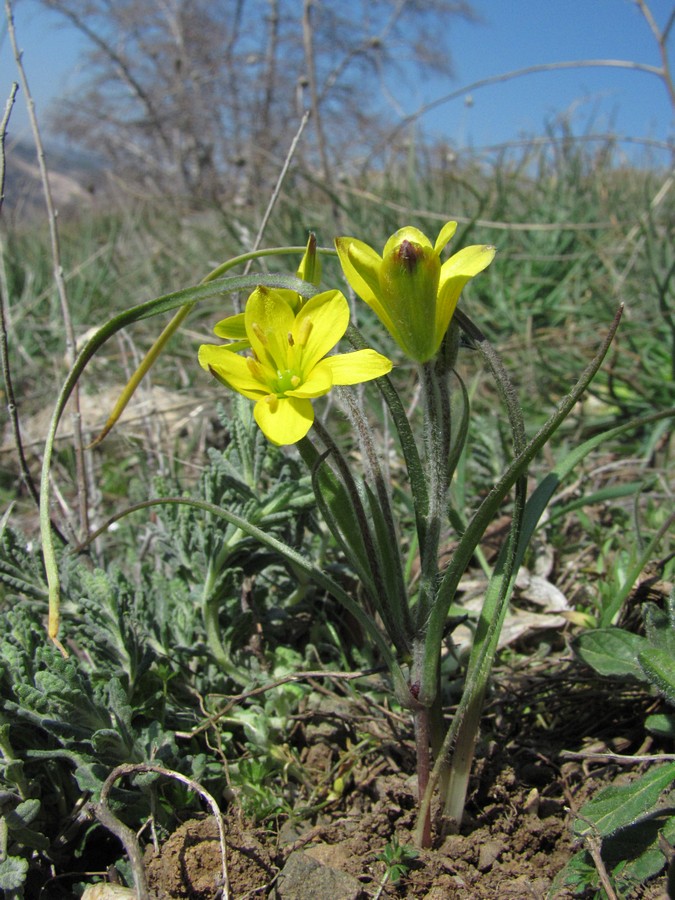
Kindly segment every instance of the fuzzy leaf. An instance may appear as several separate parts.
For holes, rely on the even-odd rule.
[[[606,676],[631,676],[641,681],[647,681],[644,671],[638,660],[638,654],[649,647],[648,641],[639,635],[614,627],[608,627],[585,632],[575,641],[574,648],[581,659],[599,673]]]
[[[631,824],[654,809],[662,792],[675,781],[675,762],[651,770],[629,785],[616,786],[612,785],[602,790],[594,797],[581,807],[574,828],[575,835],[581,837],[592,831],[606,837]]]
[[[0,862],[0,889],[7,892],[20,890],[25,881],[28,870],[28,861],[22,858],[14,856],[10,856]]]
[[[35,819],[39,812],[40,808],[40,801],[36,799],[29,799],[18,804],[15,809],[8,813],[5,817],[9,828],[13,830],[17,828],[25,828]]]
[[[642,607],[642,613],[646,637],[651,645],[666,652],[675,658],[675,623],[673,619],[673,611],[669,604],[668,608],[664,610],[651,602],[645,602]]]
[[[669,702],[675,703],[675,656],[665,650],[654,647],[641,652],[638,657],[639,663],[648,679]]]

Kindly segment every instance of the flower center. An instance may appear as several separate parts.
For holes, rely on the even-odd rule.
[[[277,370],[277,377],[276,377],[274,389],[277,396],[284,396],[287,391],[296,389],[301,382],[301,379],[296,372],[290,369],[286,369],[284,370]]]

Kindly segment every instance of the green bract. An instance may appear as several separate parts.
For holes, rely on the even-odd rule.
[[[461,291],[468,280],[487,267],[494,257],[496,248],[488,245],[475,245],[464,248],[441,264],[440,255],[456,230],[457,222],[448,222],[441,230],[434,245],[420,230],[411,226],[403,227],[387,240],[382,257],[368,245],[358,239],[347,237],[336,238],[335,244],[346,279],[354,290],[373,310],[407,356],[419,363],[427,362],[436,355],[454,313]]]
[[[391,361],[371,349],[326,356],[344,335],[349,321],[349,306],[342,293],[334,290],[315,295],[296,312],[285,296],[290,292],[259,287],[249,297],[243,317],[246,340],[252,349],[254,356],[242,356],[232,350],[240,349],[240,345],[202,345],[199,350],[199,363],[222,382],[249,399],[256,401],[254,415],[257,423],[269,440],[278,445],[294,444],[306,435],[314,420],[311,399],[327,394],[334,385],[347,385],[368,381],[388,373],[392,367]]]

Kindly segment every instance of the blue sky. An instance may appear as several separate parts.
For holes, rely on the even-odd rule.
[[[656,42],[633,0],[472,0],[482,24],[450,20],[447,32],[455,66],[455,79],[429,79],[416,87],[407,80],[405,94],[405,112],[483,79],[528,66],[574,60],[619,59],[659,66],[660,59]],[[422,120],[425,130],[448,137],[460,147],[470,145],[476,148],[543,132],[545,123],[558,114],[568,112],[576,132],[611,130],[630,138],[651,138],[664,141],[672,137],[673,113],[665,86],[656,76],[638,71],[609,68],[583,68],[564,71],[542,72],[462,93],[457,99],[439,106]],[[38,116],[46,114],[55,96],[76,86],[75,64],[81,44],[76,31],[56,24],[61,20],[27,0],[15,0],[15,22],[28,79],[35,99]],[[2,108],[16,74],[5,27],[0,44],[0,101]],[[27,136],[27,118],[20,95],[10,123],[10,137]],[[663,27],[672,9],[672,0],[648,0],[656,22]],[[675,27],[669,39],[675,67]],[[656,159],[666,163],[668,154],[661,152]]]

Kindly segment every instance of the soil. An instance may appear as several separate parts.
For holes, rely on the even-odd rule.
[[[626,779],[626,765],[584,757],[565,757],[563,751],[625,754],[659,751],[644,740],[643,716],[654,708],[654,698],[638,690],[609,688],[595,679],[581,680],[578,665],[552,676],[544,665],[538,675],[530,663],[525,673],[498,671],[495,690],[487,709],[461,834],[436,837],[433,849],[421,852],[397,884],[385,878],[386,866],[378,857],[394,837],[401,844],[411,844],[415,819],[414,762],[411,735],[400,719],[363,701],[347,716],[343,704],[328,701],[320,717],[314,710],[299,722],[293,739],[302,747],[307,770],[327,773],[365,733],[374,736],[370,751],[361,756],[345,778],[346,788],[339,798],[327,800],[320,811],[259,825],[248,823],[235,802],[225,814],[229,899],[293,897],[319,900],[319,894],[276,893],[280,872],[291,855],[300,851],[321,864],[352,875],[357,888],[342,895],[328,889],[325,895],[330,900],[400,897],[440,900],[456,898],[508,898],[532,900],[549,897],[552,880],[577,850],[570,835],[574,812],[599,787]],[[151,847],[145,855],[150,891],[160,900],[183,898],[206,900],[224,896],[221,853],[215,821],[207,816],[184,822],[155,855]],[[664,875],[630,896],[650,900],[666,898]],[[554,900],[566,900],[574,894],[558,890]]]

